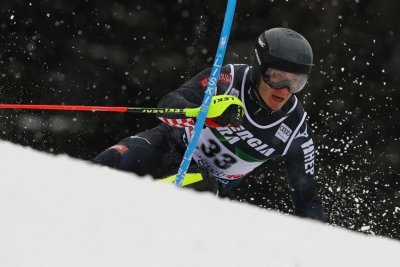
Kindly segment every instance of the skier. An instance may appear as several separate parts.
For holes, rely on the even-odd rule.
[[[306,121],[306,114],[296,95],[304,88],[313,65],[313,53],[310,45],[304,37],[295,31],[285,28],[272,28],[262,33],[256,41],[251,65],[239,64],[230,64],[223,66],[217,83],[217,94],[213,97],[208,114],[215,113],[218,108],[221,115],[212,117],[208,116],[198,144],[194,152],[192,163],[187,173],[201,173],[202,181],[189,185],[195,189],[212,191],[222,195],[235,186],[257,167],[272,158],[283,156],[296,215],[324,221],[324,214],[321,200],[317,193],[315,177],[315,147],[310,128]],[[142,175],[150,175],[156,178],[163,178],[177,172],[188,142],[192,135],[194,119],[183,119],[172,115],[159,118],[164,122],[154,128],[124,139],[117,144],[105,150],[94,159],[96,163]],[[192,108],[200,106],[207,87],[211,69],[206,69],[188,81],[179,88],[163,97],[158,106],[162,108]],[[225,104],[218,106],[219,101]]]

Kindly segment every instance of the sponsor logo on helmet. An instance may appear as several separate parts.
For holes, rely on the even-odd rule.
[[[264,48],[265,47],[265,43],[261,40],[261,38],[262,37],[258,38],[258,42],[260,46]]]
[[[261,66],[262,64],[259,56],[258,51],[259,50],[255,49],[255,55],[259,65]]]

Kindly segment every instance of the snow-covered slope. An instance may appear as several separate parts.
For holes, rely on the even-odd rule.
[[[148,178],[138,178],[131,174],[120,172],[64,156],[53,156],[5,142],[0,142],[0,162],[1,166],[0,187],[0,265],[5,267],[24,266],[56,267],[61,266],[205,266],[283,266],[287,267],[356,266],[399,266],[400,242],[383,238],[363,235],[311,221],[281,214],[241,203],[216,198],[210,194],[184,190],[168,184],[157,183]]]

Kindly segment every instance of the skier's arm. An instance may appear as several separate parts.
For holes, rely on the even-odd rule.
[[[197,108],[201,106],[206,88],[207,88],[208,78],[210,74],[210,69],[206,69],[181,86],[181,87],[163,97],[157,107],[164,108]],[[244,108],[240,100],[232,96],[228,97],[214,96],[211,102],[206,121],[206,125],[210,127],[223,127],[232,126],[236,127],[240,126],[244,112]],[[178,121],[170,119],[181,119],[176,115],[168,115],[159,119],[173,126],[191,126],[187,124],[194,124],[194,120],[178,120]],[[223,94],[224,90],[223,86],[219,81],[217,84],[217,95]],[[184,125],[181,121],[185,121]]]
[[[204,95],[204,91],[201,85],[201,81],[210,75],[210,69],[206,69],[201,72],[185,83],[174,91],[169,93],[163,97],[160,101],[158,105],[159,108],[189,108],[198,107],[201,105]]]
[[[285,156],[285,160],[288,179],[291,192],[291,195],[296,215],[309,218],[325,221],[325,217],[322,205],[322,202],[318,194],[315,178],[315,170],[314,166],[315,154],[314,143],[312,138],[302,138],[304,141],[300,143],[296,141],[293,145],[298,147],[293,147],[291,153]]]

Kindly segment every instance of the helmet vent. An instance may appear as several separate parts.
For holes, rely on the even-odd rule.
[[[293,38],[302,39],[302,36],[296,32],[292,30],[288,29],[284,29],[284,30],[288,36]]]

